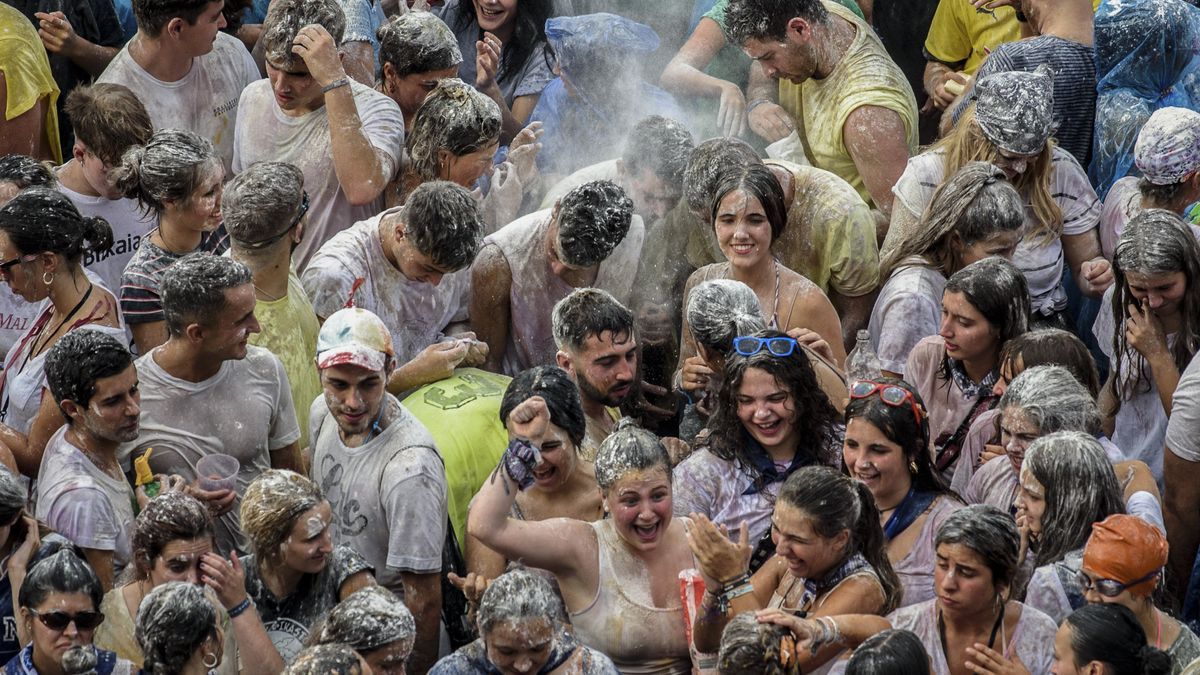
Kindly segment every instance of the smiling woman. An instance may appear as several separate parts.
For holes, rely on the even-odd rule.
[[[519,491],[531,488],[545,464],[538,449],[553,439],[550,407],[539,395],[516,405],[507,416],[510,443],[499,465],[477,495],[468,519],[468,533],[503,555],[551,572],[557,581],[578,641],[609,656],[622,671],[667,675],[681,675],[692,671],[677,580],[680,571],[696,566],[685,535],[686,521],[672,517],[672,488],[669,455],[659,439],[625,418],[602,444],[595,462],[596,480],[610,518],[591,523],[562,518],[531,522],[508,516]]]

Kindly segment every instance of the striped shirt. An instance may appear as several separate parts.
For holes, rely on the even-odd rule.
[[[160,283],[163,275],[168,268],[184,255],[165,250],[152,243],[150,236],[145,236],[122,274],[120,293],[120,307],[127,324],[151,323],[164,320],[160,292]],[[214,231],[203,235],[199,246],[195,252],[204,252],[220,255],[229,248],[228,236],[223,226]]]
[[[1054,117],[1059,129],[1054,135],[1060,146],[1069,152],[1085,167],[1090,159],[1097,98],[1097,82],[1092,47],[1051,35],[1046,35],[1001,45],[991,55],[980,68],[976,76],[976,81],[992,73],[1018,71],[1033,72],[1043,63],[1053,70],[1054,92]]]

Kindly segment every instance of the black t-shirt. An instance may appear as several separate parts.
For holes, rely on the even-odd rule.
[[[0,0],[22,12],[37,29],[40,23],[34,13],[62,11],[72,26],[76,34],[92,43],[102,46],[120,48],[124,42],[124,36],[112,0]],[[69,159],[74,141],[73,131],[63,109],[67,95],[80,83],[90,83],[94,78],[85,70],[64,56],[57,54],[48,54],[53,77],[61,92],[57,103],[60,134],[64,160]]]

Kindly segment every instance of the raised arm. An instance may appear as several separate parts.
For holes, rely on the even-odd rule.
[[[719,97],[717,120],[718,126],[726,136],[739,136],[746,130],[746,100],[739,86],[731,82],[714,77],[703,72],[715,56],[726,44],[725,36],[717,22],[707,17],[702,17],[692,34],[669,63],[660,78],[660,84],[668,91],[674,94],[696,96]]]
[[[549,412],[544,399],[535,396],[521,403],[510,413],[508,422],[510,443],[499,464],[477,494],[468,516],[467,529],[469,535],[509,559],[523,561],[529,566],[548,570],[559,579],[581,582],[592,588],[598,581],[596,542],[590,524],[572,519],[560,518],[538,521],[523,521],[510,517],[509,513],[518,491],[532,485],[532,470],[541,460],[537,450],[549,424]]]

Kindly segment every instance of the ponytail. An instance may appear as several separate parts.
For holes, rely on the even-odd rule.
[[[111,249],[113,242],[112,228],[102,217],[82,217],[77,208],[63,193],[48,187],[33,187],[22,191],[0,210],[0,230],[7,234],[18,251],[27,254],[50,252],[61,256],[70,263],[78,263],[84,251],[102,251]]]
[[[1146,644],[1142,646],[1139,655],[1143,666],[1142,675],[1168,675],[1173,672],[1173,657],[1165,651]]]
[[[114,235],[112,227],[103,217],[84,217],[83,222],[82,238],[80,244],[81,251],[92,253],[106,252],[112,249],[114,242]]]
[[[886,551],[887,541],[880,523],[880,515],[873,496],[865,483],[855,480],[850,480],[854,487],[859,505],[859,517],[853,531],[853,539],[862,555],[873,566],[884,592],[884,608],[880,611],[881,615],[887,614],[896,609],[901,601],[903,589],[900,580],[891,563]]]
[[[118,165],[110,169],[108,176],[114,187],[119,190],[124,197],[137,200],[144,207],[150,210],[156,210],[162,206],[154,201],[142,191],[141,165],[146,151],[145,146],[135,146],[128,149],[123,155]]]

